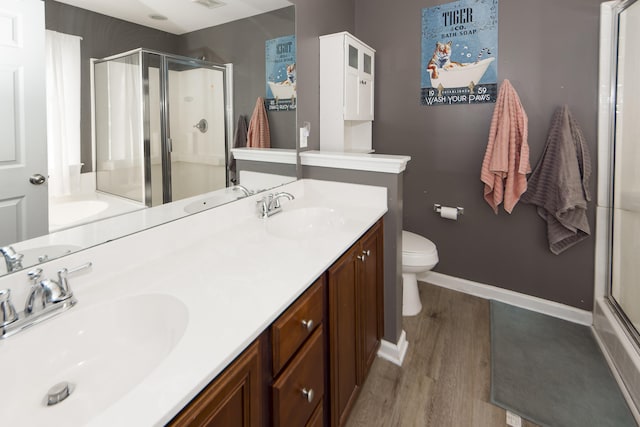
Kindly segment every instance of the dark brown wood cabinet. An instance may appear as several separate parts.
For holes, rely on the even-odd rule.
[[[273,359],[272,413],[273,427],[303,427],[317,423],[318,410],[322,421],[323,402],[325,381],[325,357],[326,353],[324,329],[325,295],[325,278],[323,274],[312,286],[275,321],[271,327]]]
[[[195,398],[168,425],[172,427],[262,427],[264,414],[262,404],[264,388],[262,381],[261,350],[262,340],[259,338],[252,344],[227,368]]]
[[[337,261],[327,272],[329,319],[329,339],[330,413],[331,426],[337,427],[344,424],[378,350],[382,333],[383,307],[382,293],[383,269],[382,253],[383,249],[382,232],[382,221],[376,224]]]
[[[383,259],[382,220],[377,223],[345,253],[252,344],[167,425],[174,427],[194,426],[213,427],[319,427],[327,425],[334,427],[343,425],[374,360],[380,343],[383,325]]]

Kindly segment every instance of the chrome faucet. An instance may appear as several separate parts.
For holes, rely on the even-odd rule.
[[[239,184],[232,186],[232,190],[236,191],[237,190],[243,192],[244,196],[247,197],[252,195],[253,193],[253,192],[249,190],[244,186]]]
[[[5,338],[33,325],[43,321],[74,306],[77,302],[69,286],[67,275],[92,267],[92,263],[90,262],[70,270],[64,268],[58,271],[58,280],[41,279],[42,269],[38,268],[29,272],[28,275],[32,283],[25,304],[23,312],[16,314],[9,314],[14,309],[10,299],[10,290],[0,291],[0,307],[3,312],[0,324],[0,339]]]
[[[10,245],[5,247],[1,247],[0,250],[5,260],[7,272],[12,272],[20,270],[23,268],[22,264],[23,254],[17,253]]]
[[[259,218],[267,218],[281,211],[282,209],[280,202],[280,198],[287,198],[288,200],[292,200],[295,198],[292,194],[285,192],[278,192],[280,193],[273,194],[271,193],[265,196],[257,202],[257,209]]]

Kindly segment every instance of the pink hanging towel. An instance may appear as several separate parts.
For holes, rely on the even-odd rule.
[[[495,106],[490,129],[488,143],[482,165],[481,174],[481,180],[484,184],[484,198],[497,215],[498,205],[504,201],[504,209],[510,214],[520,197],[527,189],[526,175],[532,171],[529,160],[528,131],[528,119],[517,94],[509,80],[505,79],[500,88]]]
[[[267,114],[266,110],[264,106],[264,101],[262,97],[258,97],[254,109],[249,125],[247,137],[247,147],[258,148],[270,148],[270,132]]]

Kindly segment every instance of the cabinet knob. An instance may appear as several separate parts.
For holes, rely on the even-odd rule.
[[[370,250],[363,250],[362,253],[365,256],[370,256],[371,253]]]
[[[301,392],[302,392],[302,394],[306,399],[310,404],[312,402],[314,397],[314,393],[313,389],[309,389],[303,388]]]
[[[301,325],[307,329],[307,330],[311,330],[312,329],[314,324],[312,319],[308,319],[310,320],[302,320]]]
[[[360,255],[357,255],[356,258],[363,262],[365,261],[366,257],[366,255],[364,254]]]

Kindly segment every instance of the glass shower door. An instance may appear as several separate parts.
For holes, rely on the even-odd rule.
[[[640,1],[632,4],[620,13],[618,25],[618,57],[616,83],[615,138],[612,223],[611,296],[621,315],[638,341],[640,326],[640,149],[640,128],[636,119],[640,116],[640,99],[637,95],[640,91],[640,81],[636,78],[640,73],[640,57],[636,54],[637,44],[640,38]]]
[[[174,201],[220,189],[225,188],[227,183],[225,109],[225,68],[207,64],[201,61],[193,61],[167,57],[166,69],[167,73],[167,130],[171,201]]]
[[[141,203],[145,202],[144,148],[142,142],[143,131],[142,124],[142,90],[140,53],[131,54],[97,63],[94,68],[95,90],[94,94],[96,153],[96,185],[98,190],[117,195]]]

